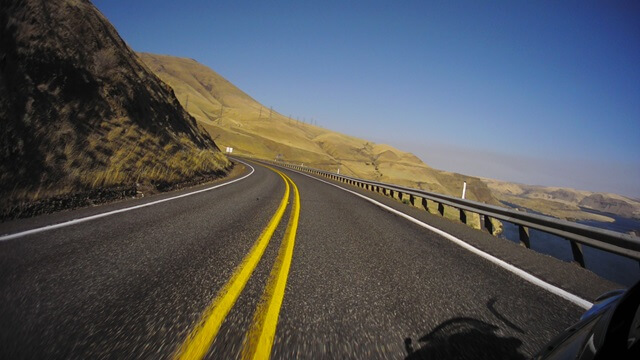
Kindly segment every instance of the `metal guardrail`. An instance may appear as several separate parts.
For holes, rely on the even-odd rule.
[[[580,224],[547,216],[534,214],[440,194],[426,191],[379,182],[360,179],[322,170],[287,163],[280,161],[266,161],[270,163],[322,176],[386,195],[401,201],[406,198],[414,206],[420,205],[428,212],[428,202],[431,201],[437,204],[439,215],[444,216],[445,206],[449,206],[458,210],[460,221],[467,224],[467,217],[469,213],[479,214],[485,229],[493,235],[494,231],[491,218],[512,223],[519,227],[519,239],[522,245],[530,249],[529,229],[534,229],[562,237],[570,242],[574,260],[585,268],[584,255],[582,245],[587,245],[591,247],[640,261],[640,238],[631,235]]]

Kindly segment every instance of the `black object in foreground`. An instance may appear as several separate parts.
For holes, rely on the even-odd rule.
[[[620,290],[609,292],[599,297],[594,305],[583,315],[578,323],[561,333],[535,355],[533,359],[640,359],[640,281],[626,291]]]

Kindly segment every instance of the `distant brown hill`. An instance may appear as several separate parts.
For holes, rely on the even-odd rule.
[[[457,196],[461,195],[463,180],[469,183],[468,198],[494,204],[498,203],[487,186],[479,178],[435,170],[425,164],[417,157],[388,145],[375,143],[329,130],[287,117],[262,105],[214,71],[192,59],[144,53],[138,54],[152,71],[173,88],[182,105],[215,137],[218,144],[233,147],[237,153],[271,159],[278,157],[284,160],[308,165],[345,174],[419,188]]]
[[[570,220],[583,220],[614,221],[607,214],[613,214],[623,217],[640,219],[640,202],[620,195],[609,193],[600,193],[566,188],[537,186],[511,183],[490,179],[483,179],[497,198],[501,200],[512,204],[516,207],[535,210],[539,212]],[[598,214],[586,210],[591,210],[606,214]]]
[[[0,214],[16,210],[21,203],[94,189],[143,184],[162,186],[188,180],[198,175],[221,174],[230,164],[207,133],[199,129],[196,122],[181,106],[170,87],[157,78],[125,43],[104,16],[88,0],[2,0],[0,15],[0,140]]]
[[[460,195],[463,181],[468,181],[468,198],[492,204],[504,205],[497,200],[511,203],[518,207],[532,209],[556,217],[575,220],[591,219],[611,222],[612,218],[582,210],[587,209],[608,212],[628,217],[640,217],[640,202],[612,194],[599,194],[571,189],[529,186],[441,171],[431,168],[414,155],[383,144],[377,144],[289,118],[264,106],[209,68],[192,59],[142,53],[139,55],[149,68],[174,89],[178,99],[197,120],[214,136],[219,144],[233,147],[237,153],[272,159],[278,157],[287,161],[307,164],[312,166],[345,174],[404,185],[456,196]]]

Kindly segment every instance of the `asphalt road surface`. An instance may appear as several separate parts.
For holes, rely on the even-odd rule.
[[[532,283],[440,235],[385,208],[323,181],[290,170],[270,168],[251,162],[233,183],[208,184],[175,192],[0,224],[0,359],[84,358],[270,358],[438,359],[442,358],[513,359],[529,357],[560,331],[575,323],[585,308]],[[581,268],[532,251],[379,195],[339,183],[332,183],[364,195],[452,235],[588,302],[601,293],[616,287]],[[56,228],[41,229],[52,224],[65,224]],[[116,212],[143,204],[151,205]]]

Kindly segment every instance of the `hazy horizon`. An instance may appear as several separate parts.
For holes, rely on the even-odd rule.
[[[555,186],[614,193],[640,198],[640,92],[640,4],[635,2],[597,3],[567,2],[502,2],[486,4],[469,1],[438,3],[412,2],[305,2],[281,1],[266,3],[193,1],[188,3],[107,1],[94,1],[134,50],[192,58],[212,68],[255,99],[281,113],[309,121],[335,131],[393,145],[416,154],[433,168],[534,185]]]
[[[599,163],[595,161],[575,160],[542,159],[529,156],[502,154],[484,150],[464,148],[446,144],[423,145],[419,144],[398,144],[390,143],[416,155],[428,165],[440,170],[455,172],[467,175],[515,183],[538,186],[571,188],[578,190],[619,194],[635,200],[640,200],[640,190],[637,179],[640,179],[640,168],[625,163]],[[611,177],[611,174],[628,173],[627,177]],[[603,188],[602,184],[608,185]]]

